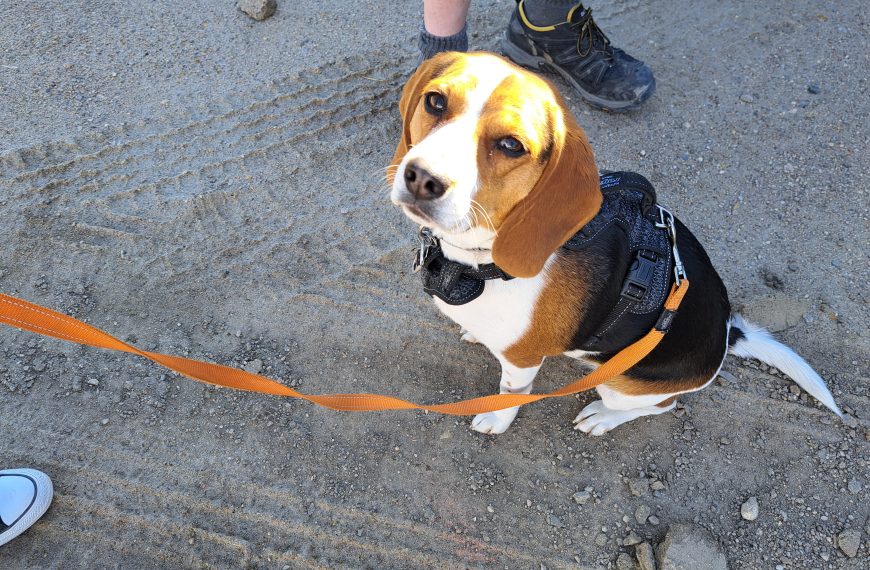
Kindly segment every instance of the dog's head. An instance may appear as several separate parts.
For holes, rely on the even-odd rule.
[[[547,82],[499,57],[483,53],[465,54],[450,52],[423,62],[405,86],[401,97],[402,135],[387,174],[392,186],[391,198],[413,221],[433,228],[437,233],[461,239],[473,235],[474,241],[491,243],[494,262],[515,277],[530,277],[540,272],[549,256],[598,212],[602,198],[593,154],[585,135],[558,94]]]

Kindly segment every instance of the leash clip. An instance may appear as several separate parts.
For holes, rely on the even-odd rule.
[[[655,224],[656,228],[667,229],[669,240],[672,246],[672,250],[674,257],[674,267],[675,285],[679,287],[682,281],[687,278],[684,266],[679,255],[677,244],[677,238],[674,217],[672,213],[661,205],[656,204],[659,215],[659,219]]]
[[[437,244],[437,239],[429,228],[421,227],[418,234],[419,246],[417,249],[417,254],[414,261],[413,270],[414,273],[419,272],[428,257],[430,249]]]

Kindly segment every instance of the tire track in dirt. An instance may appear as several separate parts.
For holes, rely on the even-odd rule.
[[[355,94],[368,92],[373,88],[399,84],[403,77],[402,71],[385,71],[386,67],[372,67],[364,58],[349,58],[334,65],[316,67],[294,76],[272,82],[274,86],[289,84],[296,88],[224,113],[209,116],[163,132],[149,133],[121,142],[106,141],[113,135],[119,138],[126,136],[125,127],[116,127],[105,134],[72,141],[51,141],[25,148],[12,150],[0,156],[0,179],[26,184],[30,188],[52,187],[107,170],[117,169],[137,158],[147,157],[156,153],[167,154],[167,150],[182,151],[191,150],[191,141],[231,136],[238,141],[247,137],[255,140],[271,129],[281,125],[284,114],[290,112],[298,114],[324,107],[335,107],[346,99],[353,100]],[[179,155],[177,162],[185,163],[188,155]],[[68,174],[66,178],[58,180],[57,175]]]
[[[338,278],[354,260],[379,260],[389,251],[390,222],[380,213],[378,244],[359,229],[372,221],[368,206],[385,200],[374,179],[381,169],[357,174],[363,187],[352,194],[330,193],[324,203],[319,190],[348,184],[339,176],[321,176],[321,171],[351,155],[356,164],[370,164],[371,139],[381,137],[398,121],[388,118],[406,74],[401,67],[354,58],[277,81],[278,93],[226,113],[213,115],[177,128],[130,138],[124,143],[97,145],[103,138],[95,137],[87,146],[55,141],[8,153],[0,158],[2,169],[0,204],[16,219],[17,248],[43,259],[64,251],[94,259],[102,252],[144,260],[145,266],[175,279],[212,270],[210,260],[223,259],[230,271],[247,272],[252,259],[276,259],[289,269],[274,276],[281,284],[314,275]],[[256,220],[247,218],[251,201],[275,204]],[[322,215],[323,207],[336,209],[338,220]],[[304,186],[307,181],[323,178],[322,186]],[[24,256],[10,251],[11,264]],[[316,247],[305,246],[311,239],[320,242]],[[319,254],[324,250],[335,252],[326,258]]]
[[[545,549],[535,552],[458,536],[410,520],[357,509],[318,498],[313,500],[316,514],[306,513],[307,502],[284,489],[250,484],[235,478],[209,477],[208,488],[220,489],[219,499],[204,498],[208,490],[198,486],[203,472],[175,465],[165,468],[147,460],[145,456],[114,447],[108,448],[81,437],[39,428],[26,447],[15,452],[29,454],[58,481],[74,482],[73,488],[57,494],[56,512],[49,519],[51,525],[75,533],[83,527],[123,529],[138,537],[146,535],[166,546],[165,555],[173,557],[173,538],[178,545],[178,555],[196,553],[200,562],[207,564],[212,557],[216,560],[262,558],[266,556],[299,563],[306,560],[288,552],[288,545],[300,540],[304,543],[341,547],[321,554],[334,563],[349,563],[354,560],[390,560],[423,567],[462,566],[470,561],[459,557],[447,562],[443,554],[429,555],[422,546],[443,543],[463,547],[471,540],[482,561],[508,560],[526,562],[532,565],[551,554]],[[103,468],[91,466],[78,467],[52,458],[40,450],[50,449],[50,442],[62,439],[88,457],[97,458],[103,463],[123,465],[126,472],[144,474],[166,472],[178,481],[179,491],[154,486],[145,480],[123,478]],[[362,526],[368,529],[366,539],[358,538],[353,531]],[[54,521],[57,517],[77,521],[74,528]],[[268,501],[270,512],[249,503]],[[140,435],[147,439],[160,436],[146,431]],[[281,519],[275,516],[275,505],[280,505]],[[12,429],[10,422],[0,420],[5,429]],[[99,482],[98,488],[88,485],[86,481]],[[195,549],[188,544],[188,538],[197,542]],[[101,545],[116,550],[114,543]],[[106,533],[88,533],[89,538]],[[223,532],[229,525],[233,534]]]

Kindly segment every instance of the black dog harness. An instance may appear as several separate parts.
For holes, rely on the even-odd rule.
[[[678,284],[684,274],[677,250],[673,215],[656,203],[655,190],[645,177],[632,172],[610,172],[601,176],[600,182],[603,199],[599,213],[561,247],[573,251],[608,252],[616,245],[631,254],[629,268],[623,279],[619,298],[595,333],[583,342],[579,348],[589,351],[602,352],[619,349],[636,339],[639,332],[650,328],[661,313],[672,279],[671,267]],[[416,251],[414,269],[420,271],[425,292],[451,305],[462,305],[482,295],[487,280],[498,279],[507,280],[514,279],[493,263],[473,267],[445,258],[439,240],[426,227],[420,231],[420,246]]]

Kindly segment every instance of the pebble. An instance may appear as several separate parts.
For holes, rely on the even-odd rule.
[[[253,19],[260,21],[264,20],[272,16],[275,12],[277,5],[277,0],[238,0],[237,3],[238,8]]]
[[[635,549],[635,555],[641,570],[656,570],[655,558],[652,546],[648,542],[644,542],[637,545]]]
[[[99,380],[95,378],[88,378],[87,380],[87,384],[93,386],[99,386]]]
[[[572,496],[573,500],[577,503],[581,505],[585,505],[591,497],[592,488],[588,486],[585,490],[576,492]]]
[[[102,424],[104,426],[108,424],[110,420],[107,418],[105,418],[101,420],[101,426]]]
[[[562,528],[562,524],[558,516],[551,513],[547,515],[547,523],[551,526],[558,528]]]
[[[858,423],[854,416],[848,414],[844,414],[842,418],[842,422],[849,428],[857,428]]]
[[[861,536],[860,531],[852,529],[845,529],[837,537],[837,544],[841,551],[850,558],[854,558],[856,556],[860,546],[860,540]]]
[[[635,566],[634,560],[626,553],[620,553],[616,561],[616,566],[618,570],[634,570]]]
[[[597,534],[594,540],[595,544],[599,546],[603,546],[607,544],[608,540],[608,539],[607,535],[603,533],[598,533],[600,534]]]
[[[812,84],[808,85],[807,90],[810,94],[819,94],[821,90],[819,86],[816,84]]]
[[[632,530],[627,537],[623,541],[623,545],[627,546],[631,546],[636,545],[642,542],[642,539]]]
[[[692,525],[681,524],[672,526],[658,549],[659,563],[659,570],[680,570],[684,569],[699,570],[727,570],[728,564],[720,546],[711,534],[704,528]]]
[[[667,487],[660,481],[655,481],[650,485],[650,489],[654,491],[660,491],[665,489]]]
[[[757,498],[753,496],[741,505],[740,512],[743,519],[750,521],[757,519],[759,512],[759,507],[758,503]]]
[[[855,494],[860,493],[863,487],[862,483],[856,479],[851,479],[848,484],[848,489],[850,493]]]
[[[651,512],[649,507],[645,505],[639,505],[635,511],[635,518],[639,524],[645,524],[650,515]]]
[[[752,95],[748,94],[743,94],[739,96],[740,100],[741,101],[745,103],[752,103],[754,102],[754,98]]]
[[[249,362],[244,366],[244,370],[253,374],[257,374],[261,371],[263,367],[263,363],[261,359],[256,359]]]
[[[656,515],[650,515],[648,518],[648,522],[653,525],[655,526],[659,524],[660,520],[659,519]]]

